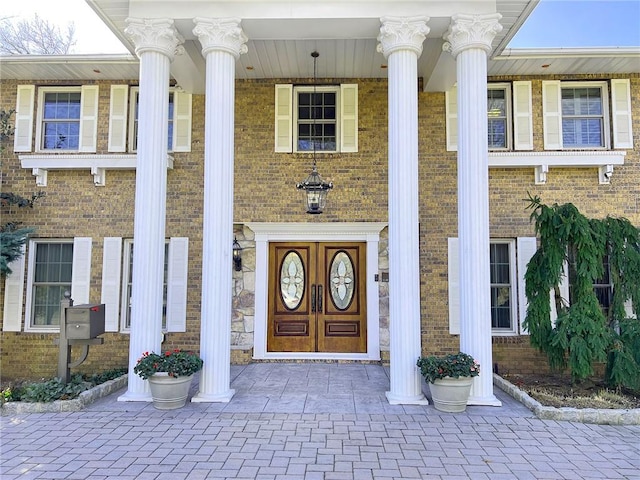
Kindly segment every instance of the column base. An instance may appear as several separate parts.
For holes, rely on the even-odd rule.
[[[422,392],[418,395],[412,396],[399,395],[389,391],[388,390],[385,394],[390,405],[404,405],[402,404],[411,405],[428,405],[429,402]]]
[[[152,402],[152,398],[150,392],[140,393],[136,393],[127,391],[127,392],[117,398],[117,401],[122,402]]]
[[[479,396],[470,396],[467,402],[467,405],[484,406],[492,406],[501,407],[503,403],[493,395],[483,397]]]
[[[191,402],[196,403],[227,403],[231,400],[235,393],[235,389],[230,389],[225,392],[218,394],[207,394],[199,392],[191,398]]]

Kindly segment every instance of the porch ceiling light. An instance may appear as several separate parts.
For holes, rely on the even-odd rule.
[[[312,138],[311,138],[313,149],[313,163],[311,173],[303,182],[297,183],[297,189],[302,191],[307,213],[312,214],[321,214],[326,205],[327,192],[333,188],[333,182],[325,182],[317,171],[316,152],[316,143],[323,140],[318,138],[318,133],[316,129],[316,117],[315,113],[316,97],[316,66],[319,53],[315,51],[311,55],[314,60],[314,89],[311,107],[313,122]]]

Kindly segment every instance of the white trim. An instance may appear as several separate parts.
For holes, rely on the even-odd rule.
[[[375,276],[378,272],[378,245],[381,231],[388,225],[380,222],[318,223],[249,223],[244,224],[254,232],[256,245],[256,275],[254,344],[253,359],[311,359],[380,360],[379,321],[379,291]],[[277,241],[367,241],[367,353],[361,354],[293,353],[269,353],[266,346],[267,338],[268,298],[267,292],[268,282],[268,243]]]
[[[44,99],[46,93],[54,93],[58,92],[71,93],[80,93],[81,97],[81,106],[82,102],[83,90],[81,86],[68,87],[39,87],[37,92],[38,104],[36,120],[35,152],[48,153],[58,152],[63,153],[76,152],[80,152],[81,137],[79,140],[79,145],[78,149],[47,149],[43,148],[42,128],[44,111]],[[79,129],[82,122],[82,110],[78,119]]]
[[[492,337],[509,336],[513,336],[518,334],[518,313],[519,309],[518,302],[518,283],[516,249],[516,239],[512,238],[490,238],[490,244],[504,245],[508,245],[509,263],[509,290],[510,295],[509,300],[510,307],[511,327],[507,328],[500,328],[492,327]]]
[[[489,82],[487,85],[487,121],[489,120],[488,111],[488,95],[491,90],[503,91],[505,96],[505,129],[506,127],[505,136],[505,147],[489,147],[489,151],[510,151],[513,149],[514,139],[512,124],[512,118],[514,123],[515,121],[512,105],[512,84],[508,82]],[[488,136],[488,128],[487,130],[487,138]]]
[[[93,176],[94,186],[105,186],[105,170],[136,170],[137,154],[68,154],[24,154],[18,156],[22,168],[31,169],[36,181],[36,186],[47,186],[47,171],[52,170],[81,170],[88,169]],[[167,155],[167,169],[173,169],[173,156]]]

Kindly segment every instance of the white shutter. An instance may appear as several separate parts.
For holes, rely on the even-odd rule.
[[[169,248],[167,288],[167,312],[166,317],[167,331],[172,332],[186,332],[186,313],[188,270],[188,237],[176,237],[170,239]]]
[[[17,85],[17,97],[15,118],[14,149],[15,152],[31,152],[32,146],[34,111],[35,85]]]
[[[460,300],[459,277],[459,246],[458,238],[448,238],[448,290],[449,312],[449,334],[460,335]]]
[[[611,79],[611,85],[612,107],[613,131],[614,148],[624,148],[633,149],[632,121],[631,108],[630,82],[629,79]]]
[[[174,96],[173,143],[173,152],[191,152],[191,132],[192,110],[192,95],[188,93],[175,91]]]
[[[71,296],[75,305],[85,304],[89,303],[91,272],[91,261],[92,237],[74,237],[73,252],[72,281]]]
[[[99,87],[95,85],[82,86],[80,127],[79,132],[80,137],[79,152],[96,152],[99,93]]]
[[[115,332],[119,331],[119,320],[121,267],[122,237],[105,237],[103,241],[102,287],[101,294],[101,303],[105,304],[105,330],[109,332]]]
[[[126,143],[128,100],[128,85],[111,85],[110,100],[109,128],[108,139],[108,152],[126,152]]]
[[[23,299],[23,294],[25,270],[25,265],[24,244],[22,247],[22,256],[9,264],[12,273],[6,276],[5,281],[3,318],[3,331],[21,331]]]
[[[341,142],[340,149],[341,152],[358,152],[358,84],[341,84],[340,103],[340,122],[341,120],[340,131]]]
[[[513,81],[513,94],[514,98],[513,102],[514,110],[514,150],[533,150],[533,131],[532,104],[531,81]]]
[[[544,150],[557,150],[563,148],[562,137],[562,123],[561,100],[561,81],[542,81],[543,110]]]
[[[637,318],[637,317],[633,309],[633,304],[631,298],[630,298],[625,301],[624,306],[625,311],[627,318]]]
[[[457,104],[457,87],[454,86],[449,90],[445,92],[446,123],[446,147],[447,151],[457,151],[458,131]]]
[[[292,114],[293,84],[277,84],[275,87],[275,152],[280,152],[291,153],[293,150],[293,118]]]
[[[528,304],[525,289],[525,276],[527,265],[537,250],[537,242],[536,237],[518,237],[516,241],[517,251],[517,262],[518,294],[519,331],[521,335],[528,334],[527,330],[523,328],[522,323],[525,318]]]

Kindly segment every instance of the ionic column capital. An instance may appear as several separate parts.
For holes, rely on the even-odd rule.
[[[128,25],[124,33],[131,38],[135,45],[135,52],[138,57],[143,53],[147,51],[154,51],[165,55],[171,60],[177,55],[184,53],[184,49],[182,46],[184,39],[176,30],[172,19],[151,19],[127,18]]]
[[[198,17],[193,20],[196,26],[194,27],[193,32],[199,39],[202,46],[202,54],[206,57],[207,53],[213,50],[219,50],[227,52],[231,54],[237,59],[242,54],[246,53],[248,49],[246,45],[248,38],[244,33],[240,25],[241,20],[238,18],[206,18]]]
[[[425,16],[411,17],[395,17],[385,16],[380,19],[382,24],[377,40],[380,42],[377,47],[377,51],[383,54],[386,58],[395,51],[408,49],[416,53],[418,57],[422,54],[423,43],[430,30],[426,24],[429,18]]]
[[[443,46],[443,50],[450,52],[454,58],[462,51],[471,48],[479,48],[484,50],[487,54],[491,52],[491,44],[494,38],[503,28],[498,21],[503,17],[498,13],[485,15],[475,15],[457,14],[452,16],[452,20],[448,30],[443,37],[446,42]]]

